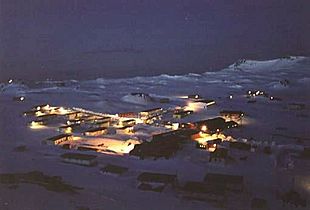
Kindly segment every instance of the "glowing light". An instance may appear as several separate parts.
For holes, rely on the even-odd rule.
[[[210,152],[213,152],[217,149],[213,147],[209,147],[211,148],[208,148],[209,153]]]
[[[62,107],[61,106],[58,110],[59,114],[63,115],[67,113],[67,110]]]
[[[234,96],[230,95],[229,98],[232,99],[233,97]]]
[[[65,133],[68,134],[72,133],[72,129],[73,128],[69,127],[65,129]]]
[[[187,106],[184,107],[185,112],[186,111],[191,110],[195,112],[197,112],[199,108],[199,105],[196,103],[192,102],[188,102]]]
[[[275,98],[271,96],[270,99],[271,100],[273,100]]]
[[[179,127],[179,123],[174,123],[173,122],[172,127],[173,130],[177,130]]]
[[[8,83],[10,84],[14,81],[12,79],[9,79]]]
[[[208,126],[204,125],[201,127],[201,131],[206,132],[207,131],[207,127]]]
[[[42,116],[43,114],[44,116],[44,113],[40,111],[36,111],[38,112],[35,112],[35,115],[38,117]]]
[[[22,96],[21,98],[20,96],[20,101],[24,101],[25,99],[26,98]]]
[[[42,123],[38,122],[32,121],[30,125],[30,128],[33,129],[38,129],[45,128],[44,124],[43,126]]]

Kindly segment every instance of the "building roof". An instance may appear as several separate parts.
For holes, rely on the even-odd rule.
[[[67,159],[75,159],[88,160],[92,160],[96,158],[98,156],[94,155],[85,154],[77,153],[64,153],[66,154],[62,154],[61,157]]]
[[[59,127],[59,129],[73,128],[79,127],[81,125],[79,124],[72,124],[68,125],[64,125]]]
[[[178,130],[174,130],[166,132],[153,135],[153,139],[162,139],[175,137],[174,138],[177,136],[180,137],[186,137],[184,136],[188,137],[196,133],[198,133],[198,131],[194,129],[176,129]]]
[[[199,99],[194,101],[195,102],[199,103],[197,102],[203,103],[210,104],[208,103],[212,103],[216,102],[213,100],[203,99]]]
[[[131,116],[132,117],[137,115],[137,113],[133,112],[125,112],[121,113],[118,113],[118,116],[121,117],[126,117]]]
[[[84,133],[89,132],[95,132],[105,130],[107,129],[103,127],[98,127],[100,128],[93,128],[85,131]]]
[[[128,171],[128,168],[126,167],[116,165],[108,164],[103,168],[101,170],[102,172],[107,173],[119,174],[120,175]]]
[[[204,126],[206,126],[208,131],[210,132],[214,132],[218,130],[219,128],[219,130],[223,130],[225,127],[225,121],[224,119],[220,117],[218,117],[214,118],[205,120],[201,120],[201,121],[194,122],[195,125],[199,127],[200,126],[206,125]]]
[[[140,174],[137,179],[142,182],[149,182],[164,183],[168,184],[169,183],[173,183],[177,178],[177,176],[175,175],[168,174],[154,173],[148,172],[144,172]]]
[[[215,117],[217,118],[213,118],[199,121],[193,123],[196,124],[201,125],[206,124],[210,124],[221,123],[225,123],[225,119],[224,119],[220,117]]]
[[[76,114],[83,113],[79,111],[74,111],[72,112],[71,112],[64,114],[65,116],[68,115]]]
[[[208,183],[220,184],[224,185],[229,184],[233,184],[242,185],[244,180],[243,181],[243,176],[235,175],[224,174],[212,173],[207,173],[204,179],[205,182]]]
[[[44,118],[55,117],[59,116],[56,114],[44,114],[46,115],[41,115],[37,117],[39,118]]]
[[[176,115],[186,115],[191,114],[194,112],[191,110],[185,110],[187,111],[183,110],[181,111],[177,111],[173,114]]]
[[[127,122],[134,122],[132,121],[136,122],[135,121],[134,119],[129,119],[127,120],[121,121],[122,123]]]
[[[105,116],[106,117],[101,117],[96,119],[96,121],[106,121],[109,120],[107,121],[111,120],[111,117]]]
[[[143,112],[150,112],[160,110],[162,110],[162,108],[158,107],[159,108],[154,108],[141,111],[140,113]]]
[[[116,130],[124,130],[128,128],[133,128],[133,126],[129,125],[128,126],[118,127],[116,127]]]
[[[79,146],[77,149],[81,151],[96,151],[97,153],[98,149],[99,148],[88,146]]]
[[[62,138],[70,137],[73,135],[69,134],[59,134],[61,135],[54,136],[47,139],[47,141],[54,141],[58,140]]]

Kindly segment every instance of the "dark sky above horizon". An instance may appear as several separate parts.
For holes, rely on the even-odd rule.
[[[78,0],[0,0],[0,80],[6,79],[10,77],[28,79],[68,79],[73,78],[80,79],[100,77],[127,77],[140,75],[169,74],[182,74],[190,72],[195,72],[199,73],[221,68],[240,58],[261,59],[273,58],[288,55],[310,55],[310,0],[171,0],[90,0],[86,1]]]

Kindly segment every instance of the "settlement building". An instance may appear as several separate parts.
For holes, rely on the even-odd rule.
[[[58,115],[56,114],[44,114],[46,115],[41,115],[36,118],[39,120],[45,120],[47,122],[55,122],[56,118],[57,120]]]
[[[82,112],[78,111],[73,111],[75,112],[71,112],[64,115],[64,117],[68,119],[69,120],[73,120],[81,118],[84,114]]]
[[[73,140],[73,136],[70,134],[63,134],[59,135],[46,139],[44,142],[49,145],[57,145],[63,142]]]
[[[193,127],[197,129],[201,130],[206,133],[213,134],[224,130],[225,128],[225,120],[222,118],[220,117],[216,117],[218,118],[214,118],[200,121],[192,123]]]
[[[76,153],[66,153],[62,155],[61,154],[61,159],[62,158],[64,162],[71,163],[75,164],[88,166],[92,166],[97,164],[96,159],[97,156],[96,155],[92,155]]]
[[[47,123],[47,121],[45,120],[36,120],[32,121],[28,124],[33,127],[36,126],[46,125]]]
[[[116,165],[108,164],[103,168],[102,167],[101,172],[104,174],[110,175],[114,175],[119,176],[127,172],[128,170],[128,168],[126,167]]]
[[[191,110],[185,110],[187,111],[183,110],[179,111],[180,110],[176,111],[173,115],[173,119],[174,118],[180,119],[185,117],[193,113],[193,111]]]
[[[88,136],[97,136],[107,134],[107,129],[103,127],[98,127],[100,128],[96,128],[90,129],[84,132],[83,135]]]
[[[150,118],[155,117],[162,114],[163,110],[162,108],[152,108],[154,109],[150,109],[139,112],[139,115],[141,119],[146,119]]]
[[[132,126],[125,126],[123,127],[117,127],[115,128],[116,132],[116,134],[130,134],[134,133],[134,130]]]
[[[121,113],[118,113],[118,117],[131,118],[137,118],[138,117],[137,113],[133,112],[125,112]]]
[[[71,128],[76,125],[63,125],[65,126],[60,126],[58,129],[59,132],[70,133],[72,133],[73,129]]]
[[[226,124],[225,128],[230,129],[231,128],[235,128],[239,126],[239,124],[237,122],[233,121],[227,121],[226,123],[225,121],[225,126]]]
[[[142,190],[151,191],[162,192],[165,187],[169,185],[174,186],[177,184],[177,176],[175,175],[167,174],[155,173],[147,172],[143,172],[137,177],[138,183],[138,188]]]
[[[220,115],[226,119],[231,119],[229,120],[236,119],[240,119],[244,116],[244,112],[240,111],[228,110],[224,110],[220,112]]]
[[[127,120],[121,121],[119,122],[120,126],[124,126],[122,127],[129,126],[134,126],[136,123],[137,122],[133,119],[129,119]]]
[[[110,121],[100,121],[93,123],[92,126],[95,127],[101,127],[108,128],[110,125]]]

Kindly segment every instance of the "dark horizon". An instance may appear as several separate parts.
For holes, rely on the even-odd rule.
[[[39,1],[21,2],[17,0],[0,0],[0,81],[10,78],[19,78],[25,80],[44,80],[48,78],[55,80],[70,79],[113,78],[170,74],[201,73],[221,69],[241,58],[263,60],[292,55],[310,56],[310,2],[306,0],[297,1],[285,0],[263,0],[258,2],[253,0],[220,1],[202,0],[192,2],[188,0],[180,1],[145,1],[141,0],[123,1]]]

